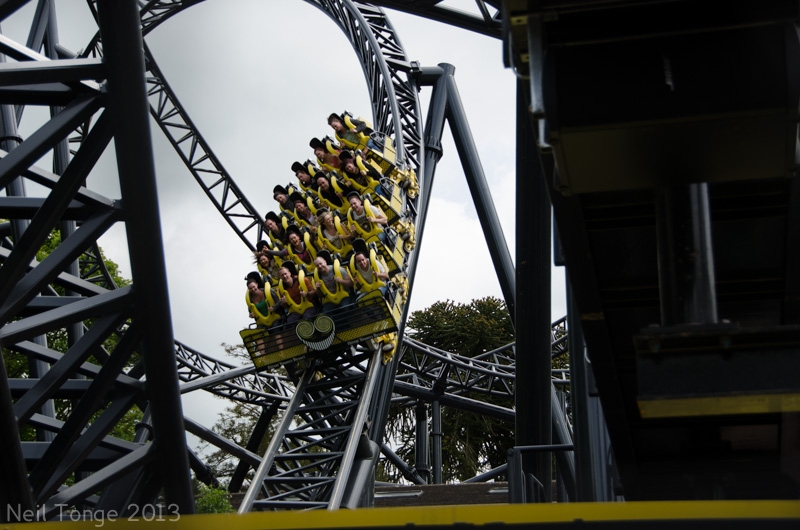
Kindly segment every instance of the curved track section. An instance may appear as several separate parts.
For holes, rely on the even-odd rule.
[[[285,378],[257,375],[211,360],[172,340],[166,301],[147,294],[160,292],[164,277],[157,221],[153,216],[147,163],[153,163],[149,136],[132,126],[144,118],[135,109],[144,101],[163,127],[184,131],[183,137],[166,131],[191,169],[215,159],[167,89],[151,77],[149,93],[133,91],[146,77],[130,54],[140,53],[132,34],[145,34],[174,14],[196,2],[150,2],[133,14],[130,5],[91,4],[104,39],[95,37],[80,57],[58,47],[54,20],[46,10],[35,11],[30,34],[40,38],[21,45],[3,38],[0,50],[16,62],[2,71],[3,86],[30,85],[2,91],[0,103],[11,105],[49,105],[54,116],[23,142],[16,133],[16,119],[4,121],[4,153],[0,165],[0,183],[9,190],[0,207],[0,216],[12,220],[2,252],[0,334],[6,360],[32,363],[24,381],[4,373],[0,413],[5,430],[2,479],[6,502],[26,509],[42,506],[41,518],[55,518],[60,503],[123,512],[132,506],[151,504],[162,491],[167,504],[184,513],[192,512],[189,465],[200,475],[206,471],[193,454],[187,457],[178,393],[201,389],[270,408],[272,415],[290,399],[291,387]],[[315,3],[351,35],[373,89],[375,124],[397,140],[398,163],[417,170],[422,149],[418,105],[414,83],[400,79],[408,66],[393,30],[379,9],[345,2]],[[102,265],[95,241],[112,226],[124,220],[127,225],[134,285],[117,289]],[[221,170],[205,188],[220,211],[246,242],[260,218]],[[82,185],[111,139],[115,139],[123,201],[109,200]],[[75,228],[41,263],[33,259],[56,221],[73,221]],[[108,435],[125,415],[136,408],[145,412],[133,442],[124,442]],[[61,152],[53,174],[33,164],[48,152]],[[26,179],[48,188],[46,199],[28,199],[25,192]],[[340,390],[314,400],[335,408],[347,392]],[[69,334],[64,353],[49,341],[71,327],[81,331]],[[51,403],[69,398],[74,405],[62,420]],[[356,446],[347,440],[343,462],[351,460]],[[28,430],[32,428],[41,442],[27,442]],[[365,422],[366,403],[353,420]],[[239,451],[243,460],[255,466],[252,455]],[[202,433],[202,428],[189,423],[186,429]],[[4,9],[0,15],[6,17],[15,9]],[[365,355],[353,349],[356,360]],[[341,497],[342,484],[333,489]],[[173,382],[184,381],[179,390]]]
[[[396,402],[402,403],[414,399],[428,398],[432,400],[434,395],[463,396],[468,394],[498,399],[513,399],[513,390],[515,375],[515,344],[511,343],[500,348],[472,357],[466,357],[438,349],[415,340],[406,336],[403,341],[405,352],[399,362],[395,384]],[[559,357],[568,354],[566,320],[562,318],[552,324],[552,357]],[[449,405],[465,410],[481,408],[474,400],[470,402],[453,399]],[[475,412],[490,413],[495,408],[486,408]],[[504,408],[501,416],[508,417],[507,412]]]
[[[187,452],[178,394],[200,390],[263,407],[262,421],[245,449],[188,420],[184,428],[235,456],[241,463],[233,482],[240,485],[248,468],[259,468],[246,508],[333,508],[359,505],[363,479],[373,467],[392,390],[424,393],[434,381],[431,374],[444,377],[455,406],[473,407],[461,395],[474,392],[508,396],[514,359],[501,349],[478,359],[461,359],[410,340],[397,387],[394,382],[400,355],[383,365],[380,344],[368,341],[345,350],[333,361],[314,362],[297,380],[230,365],[199,353],[172,338],[166,302],[146,295],[160,290],[164,270],[152,266],[152,256],[161,256],[160,237],[153,237],[152,197],[142,185],[144,171],[131,169],[124,161],[152,159],[147,135],[131,139],[126,124],[143,119],[134,108],[148,109],[208,197],[248,248],[260,236],[262,218],[235,184],[181,106],[143,42],[149,71],[137,71],[127,54],[139,52],[133,39],[99,38],[122,29],[145,35],[196,1],[152,1],[134,10],[89,2],[101,30],[79,56],[58,47],[54,21],[45,10],[36,10],[27,47],[2,38],[0,50],[17,63],[0,72],[3,87],[28,83],[30,89],[4,89],[0,97],[7,110],[35,104],[53,107],[53,116],[25,141],[17,140],[15,119],[5,120],[0,181],[9,191],[0,203],[0,217],[11,219],[0,252],[0,339],[5,359],[31,364],[24,382],[16,373],[0,374],[0,382],[9,390],[0,396],[0,415],[6,434],[0,455],[4,469],[0,491],[11,492],[3,501],[27,508],[42,506],[42,518],[54,518],[60,504],[125,512],[133,506],[152,505],[162,492],[168,509],[192,511],[188,466],[204,481],[214,481],[196,455]],[[354,46],[370,89],[375,129],[395,140],[398,167],[423,175],[424,147],[415,66],[407,60],[395,31],[380,8],[351,1],[308,1],[335,21]],[[112,226],[126,221],[135,285],[117,288],[105,267],[95,241]],[[85,187],[84,180],[111,139],[116,139],[122,201],[105,198]],[[64,241],[39,263],[33,257],[57,221],[73,223],[61,229]],[[142,410],[134,441],[122,441],[110,434],[130,411]],[[253,453],[270,422],[283,418],[264,459]],[[25,180],[49,189],[46,199],[26,198]],[[486,12],[482,21],[463,21],[464,27],[483,24],[491,34],[496,31],[497,17]],[[54,173],[33,165],[47,152],[57,153]],[[404,220],[416,220],[416,198],[405,201]],[[70,412],[59,417],[52,402],[72,400]],[[563,334],[554,329],[554,356],[563,352]],[[133,95],[119,87],[140,85],[147,90]],[[65,347],[53,345],[59,335],[67,335]],[[409,276],[413,276],[413,252],[409,257]],[[14,11],[0,9],[0,18]]]

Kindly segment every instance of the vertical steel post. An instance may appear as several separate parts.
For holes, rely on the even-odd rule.
[[[410,281],[408,297],[412,296],[414,279],[422,244],[426,217],[431,195],[430,193],[436,167],[442,155],[441,140],[445,122],[445,110],[447,102],[447,90],[442,68],[433,67],[416,69],[410,74],[416,76],[417,86],[434,86],[425,126],[424,139],[424,156],[421,162],[419,180],[420,192],[416,200],[416,242],[415,251],[410,255],[406,274]],[[370,416],[378,419],[369,426],[369,437],[373,440],[380,440],[385,430],[386,417],[375,412],[381,410],[385,410],[390,399],[394,381],[394,370],[385,370],[383,379],[380,383],[381,391],[370,407]],[[406,303],[397,335],[402,338],[409,308]],[[397,352],[391,362],[396,364],[401,357],[402,352]]]
[[[716,301],[714,263],[711,236],[711,225],[707,183],[658,189],[656,198],[659,283],[662,326],[668,326],[690,323],[714,323],[718,321]]]
[[[591,502],[597,500],[592,477],[593,468],[592,463],[593,457],[589,434],[588,393],[587,368],[584,355],[585,347],[580,320],[571,287],[567,279],[567,313],[569,336],[568,334],[570,362],[570,392],[572,408],[573,426],[573,438],[575,446],[576,482],[576,502]]]
[[[0,427],[2,434],[0,438],[0,507],[6,507],[0,511],[0,521],[5,523],[14,522],[14,514],[18,514],[24,511],[34,509],[34,500],[27,476],[17,423],[14,413],[12,400],[4,361],[0,358]]]
[[[551,381],[551,396],[552,438],[556,445],[573,446],[572,434],[567,423],[566,413],[562,405],[555,387]],[[575,459],[574,454],[570,451],[556,451],[555,457],[558,474],[561,479],[560,483],[567,494],[569,499],[574,501],[576,496],[576,478]],[[564,497],[558,497],[559,501]]]
[[[432,423],[431,427],[432,433],[432,452],[433,474],[433,484],[443,484],[443,468],[442,445],[443,438],[441,412],[441,403],[437,400],[433,400],[431,405],[432,409]]]
[[[56,49],[59,39],[55,2],[49,2],[47,6],[49,13],[47,20],[47,28],[45,36],[46,55],[52,60],[58,59],[58,54]],[[68,142],[65,138],[53,147],[53,170],[55,174],[62,175],[68,166],[69,156]],[[68,345],[71,346],[78,342],[83,333],[83,326],[81,322],[72,324],[67,327]],[[65,240],[77,230],[75,221],[61,221],[60,225],[61,241]],[[80,269],[78,259],[64,270],[68,273],[80,278]],[[58,114],[64,107],[51,107],[51,116]],[[79,294],[70,290],[65,290],[65,296],[73,296]],[[83,378],[81,374],[76,374],[76,378]]]
[[[115,136],[115,145],[134,285],[137,298],[136,318],[147,330],[142,341],[142,354],[144,359],[148,393],[153,413],[154,443],[158,448],[158,467],[163,477],[166,504],[177,504],[182,515],[193,513],[194,509],[175,354],[155,178],[155,172],[149,122],[149,105],[146,92],[143,48],[138,3],[134,0],[103,0],[98,3],[99,21],[108,76],[108,105],[118,125]]]
[[[16,111],[13,105],[1,105],[0,110],[0,147],[7,152],[14,150],[23,140],[18,136]],[[50,369],[50,365],[42,360],[30,358],[29,362],[30,378],[40,378]],[[6,188],[6,194],[10,197],[26,197],[25,181],[20,177],[13,180]],[[11,225],[15,244],[19,241],[29,225],[29,221],[25,219],[11,219]],[[41,406],[41,414],[55,419],[55,406],[53,400],[48,400]],[[41,428],[36,428],[37,441],[52,441],[55,437],[55,433]],[[46,336],[35,336],[32,341],[41,346],[47,346]],[[0,63],[6,63],[5,55],[0,55]]]
[[[548,445],[552,443],[551,375],[551,334],[550,295],[551,269],[550,263],[551,245],[551,220],[550,205],[545,186],[545,180],[537,149],[523,81],[517,81],[517,120],[516,249],[516,381],[515,385],[516,427],[515,444],[519,446],[532,445]],[[523,455],[523,469],[532,471],[543,487],[545,499],[551,499],[552,481],[552,455],[546,451],[532,455]]]
[[[417,473],[427,484],[431,484],[431,471],[429,445],[427,404],[419,400],[414,408],[415,412],[415,469]]]
[[[416,64],[409,74],[412,78],[411,82],[417,86],[434,85],[433,92],[420,153],[421,157],[418,172],[420,191],[415,202],[416,220],[416,249],[410,256],[406,273],[410,283],[408,296],[412,297],[413,287],[413,280],[415,276],[423,238],[426,217],[430,199],[434,173],[442,154],[441,146],[447,91],[442,79],[442,72],[440,68],[418,68]],[[369,415],[373,419],[368,428],[368,436],[371,440],[381,442],[385,432],[387,415],[379,411],[388,410],[394,383],[396,367],[404,352],[398,350],[382,376],[378,386],[380,390],[370,404]],[[403,336],[410,305],[405,305],[397,332],[399,337]],[[429,482],[429,475],[424,479]]]
[[[280,407],[280,402],[276,400],[269,408],[262,405],[262,411],[250,435],[250,437],[245,447],[250,451],[257,454],[260,445],[267,435],[270,425],[278,412]],[[229,493],[235,493],[240,490],[251,465],[241,459],[229,482],[228,489]]]

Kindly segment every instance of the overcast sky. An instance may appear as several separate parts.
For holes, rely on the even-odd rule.
[[[324,13],[300,0],[206,0],[167,21],[147,36],[147,42],[162,72],[209,146],[261,215],[277,207],[270,194],[274,186],[295,181],[290,165],[311,157],[308,139],[332,133],[325,120],[329,113],[347,110],[356,115],[371,116],[368,89],[356,57],[344,35]],[[224,357],[220,343],[239,344],[239,331],[250,323],[244,301],[246,273],[254,268],[247,248],[218,213],[154,122],[152,128],[171,305],[175,338],[204,353]],[[515,77],[503,64],[500,41],[401,13],[387,11],[409,58],[425,66],[452,63],[462,101],[512,256],[514,236]],[[443,141],[444,154],[437,168],[423,246],[410,303],[413,312],[445,298],[464,303],[485,296],[502,296],[449,130]],[[89,41],[88,8],[83,0],[57,0],[60,42],[77,53]],[[90,179],[89,187],[112,198],[120,197],[111,149]],[[121,265],[122,274],[131,276],[123,228],[119,226],[99,241],[106,255]],[[3,32],[24,43],[31,16],[23,13],[3,25]],[[554,270],[554,319],[565,314],[561,269]],[[474,1],[464,0],[447,3],[474,12]],[[186,401],[186,414],[194,418],[203,409]],[[425,118],[430,87],[420,93]]]

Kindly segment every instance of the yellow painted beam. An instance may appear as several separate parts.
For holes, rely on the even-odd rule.
[[[790,412],[800,412],[800,393],[784,393],[782,394],[748,394],[686,398],[638,399],[638,405],[642,418],[687,417],[741,414],[760,414]]]
[[[87,530],[100,527],[114,530],[152,528],[179,530],[278,530],[363,528],[444,527],[467,525],[474,527],[495,526],[535,527],[539,524],[555,523],[620,522],[650,521],[671,522],[688,529],[704,522],[741,520],[767,524],[771,521],[796,521],[800,529],[800,501],[648,501],[611,503],[516,504],[467,505],[405,508],[376,508],[334,511],[296,511],[182,516],[169,511],[149,522],[140,514],[132,518],[110,517],[110,512],[102,521],[99,513],[94,515],[93,520],[52,522],[36,522],[0,525],[1,530]]]

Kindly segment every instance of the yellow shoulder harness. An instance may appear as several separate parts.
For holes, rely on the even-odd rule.
[[[253,315],[255,315],[255,319],[257,324],[269,327],[273,324],[280,318],[280,314],[271,312],[267,315],[263,315],[252,302],[249,295],[249,291],[246,291],[245,297],[248,308]],[[264,290],[268,307],[274,307],[275,303],[271,295],[271,289],[266,289]]]

